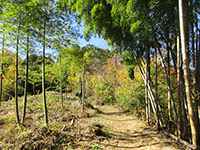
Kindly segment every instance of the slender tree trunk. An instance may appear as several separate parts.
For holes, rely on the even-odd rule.
[[[62,63],[61,65],[62,61],[61,59],[62,59],[61,53],[59,56],[61,57],[59,58],[60,64],[60,96],[62,107],[63,108],[64,108],[64,104],[63,100],[64,102],[63,97],[63,92],[62,89],[63,91],[62,84],[62,68],[61,70],[62,66],[61,67]]]
[[[160,48],[158,48],[158,52],[159,52],[161,58],[161,62],[165,73],[164,76],[165,74],[165,78],[167,82],[167,86],[168,90],[169,93],[171,98],[171,102],[173,107],[172,107],[174,111],[175,119],[176,121],[177,119],[177,111],[175,105],[175,101],[173,95],[172,89],[172,85],[170,83],[168,73],[167,67],[164,61],[163,55],[162,54]]]
[[[171,90],[172,92],[171,87],[170,70],[170,53],[169,46],[167,43],[167,74],[168,78],[167,76],[168,85],[169,89],[168,87],[168,120],[170,121],[174,120],[172,118],[172,111],[171,104],[171,100],[172,96],[171,98],[172,93]]]
[[[155,48],[155,96],[156,106],[157,120],[157,127],[159,131],[160,129],[160,116],[159,107],[158,106],[160,105],[158,93],[158,61],[157,52],[157,48]]]
[[[186,99],[186,95],[184,91],[185,91],[185,84],[184,79],[183,66],[182,57],[181,55],[181,60],[180,75],[180,80],[181,96],[182,96],[181,98],[182,102],[181,100],[182,106],[181,104],[183,116],[182,120],[183,118],[183,123],[182,127],[183,125],[182,139],[189,141],[190,137],[189,134],[190,136],[190,129],[189,125],[190,127],[188,116],[187,103]]]
[[[187,115],[186,111],[185,106],[184,90],[184,85],[183,79],[184,81],[182,66],[181,52],[180,43],[180,38],[181,37],[177,36],[177,106],[178,116],[177,127],[178,137],[185,140],[188,140],[188,138],[187,138],[189,134],[188,133],[188,124]]]
[[[3,69],[4,71],[3,67],[4,61],[3,62],[4,57],[4,53],[5,43],[5,33],[3,33],[2,44],[1,59],[1,67],[0,82],[0,105],[1,105],[3,94]]]
[[[179,36],[177,36],[177,102],[178,106],[177,104],[178,108],[178,128],[177,126],[178,133],[178,137],[181,138],[181,131],[182,131],[181,129],[182,121],[182,117],[181,104],[182,106],[181,99],[181,94],[180,83],[181,85],[180,80],[180,43]]]
[[[148,47],[146,54],[146,86],[149,86],[147,85],[150,84],[150,50]],[[150,95],[148,88],[149,87],[147,87],[146,94],[147,98],[146,96],[147,110],[147,117],[148,115],[147,120],[149,125],[150,124],[151,112],[150,102],[149,97],[149,93]]]
[[[145,83],[144,81],[145,87],[145,110],[146,118],[148,125],[150,122],[150,120],[148,110],[148,87],[147,83],[148,85],[147,80],[147,76],[145,73]]]
[[[27,95],[28,85],[28,81],[29,73],[28,75],[29,71],[28,73],[29,67],[29,33],[27,33],[27,41],[26,56],[26,61],[25,76],[26,76],[25,79],[24,95],[24,101],[23,112],[22,121],[21,121],[23,125],[26,116],[26,112],[27,102]]]
[[[158,105],[158,109],[160,110],[157,110],[161,113],[159,114],[160,116],[160,125],[162,126],[164,122],[163,120],[163,116],[162,114],[160,105],[157,104],[155,98],[155,94],[152,88],[153,86],[152,82],[150,80],[149,84],[146,84],[146,72],[143,68],[142,66],[145,66],[141,64],[143,61],[142,62],[138,61],[138,64],[142,78],[143,80],[146,85],[146,87],[149,92],[149,96],[148,99],[149,97],[149,102],[151,106],[153,111],[156,116],[155,116],[158,121],[157,117],[158,119],[159,117],[157,115],[156,110],[157,106],[155,105]],[[145,109],[146,107],[146,101],[145,103]]]
[[[82,90],[81,94],[82,92],[81,96],[82,110],[83,111],[84,111],[85,97],[85,67],[83,67],[83,70],[81,78],[81,88],[82,89],[81,92]]]
[[[46,42],[46,20],[44,20],[44,24],[43,31],[44,29],[43,33],[44,31],[43,36],[43,49],[42,64],[42,87],[43,97],[44,113],[44,118],[45,124],[48,128],[48,112],[47,107],[46,96],[45,81],[45,58]]]
[[[191,41],[192,39],[191,43],[191,47],[192,53],[191,57],[192,63],[193,66],[191,67],[195,68],[195,38],[194,34],[195,36],[194,31],[194,25],[195,24],[191,23]]]
[[[17,34],[17,39],[16,48],[16,52],[15,67],[16,71],[15,72],[15,99],[16,113],[16,120],[17,124],[20,124],[19,112],[18,101],[18,73],[19,75],[18,70],[18,62],[19,64],[18,59],[18,57],[19,53],[18,55],[19,51],[19,36],[20,32],[19,34],[20,30],[20,24],[18,25]]]
[[[188,111],[190,125],[191,129],[192,139],[192,144],[195,144],[193,145],[198,146],[199,143],[198,138],[198,128],[195,116],[194,114],[192,97],[191,90],[190,72],[189,63],[189,57],[188,52],[189,45],[187,40],[188,26],[187,27],[188,19],[187,20],[188,1],[186,0],[179,0],[179,15],[180,27],[181,43],[183,62],[183,67],[185,83],[185,88],[186,96]]]

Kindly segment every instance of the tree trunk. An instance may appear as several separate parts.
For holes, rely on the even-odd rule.
[[[165,74],[164,75],[167,82],[167,84],[168,92],[169,92],[172,104],[171,105],[174,111],[173,110],[174,113],[174,117],[176,121],[177,119],[177,111],[175,106],[175,102],[172,89],[172,84],[171,86],[169,79],[170,81],[168,74],[168,70],[166,64],[165,64],[163,56],[161,52],[160,48],[158,48],[158,51],[160,55],[161,59],[162,66],[164,70]]]
[[[167,45],[167,72],[166,76],[167,74],[168,88],[169,86],[168,91],[168,95],[167,93],[168,97],[168,120],[170,121],[174,120],[172,118],[172,109],[171,104],[172,106],[171,102],[172,96],[171,84],[170,73],[170,52],[168,42]]]
[[[188,140],[188,138],[187,138],[189,134],[188,133],[188,123],[186,111],[185,107],[184,90],[183,74],[182,65],[181,53],[180,42],[180,38],[181,37],[177,36],[177,106],[178,118],[177,127],[178,137],[182,139]]]
[[[150,120],[148,110],[148,87],[147,83],[148,85],[147,80],[147,76],[145,73],[145,83],[144,81],[145,87],[145,111],[147,123],[149,124]]]
[[[1,105],[3,94],[3,68],[4,60],[3,62],[4,57],[4,53],[5,43],[5,33],[3,33],[2,44],[1,59],[1,67],[0,82],[0,105]]]
[[[26,61],[25,76],[26,76],[25,79],[24,95],[24,101],[23,112],[22,121],[21,121],[23,125],[25,118],[26,114],[27,100],[27,95],[28,83],[28,79],[29,73],[28,75],[29,71],[28,73],[29,67],[29,33],[27,33],[27,44],[26,57]]]
[[[188,19],[187,20],[188,1],[186,0],[179,0],[179,15],[180,27],[181,43],[182,53],[183,63],[183,67],[185,83],[185,88],[186,96],[188,111],[190,125],[191,129],[192,139],[192,144],[195,144],[193,145],[198,146],[199,143],[198,138],[198,128],[196,120],[194,113],[192,98],[191,89],[190,73],[189,62],[189,56],[188,54],[189,44],[187,40],[188,26],[187,27]]]
[[[82,92],[81,97],[82,111],[84,111],[85,95],[85,67],[83,67],[83,71],[81,77],[81,94]]]
[[[150,50],[148,47],[146,54],[146,86],[148,86],[148,85],[150,82]],[[151,112],[150,102],[149,97],[150,93],[149,92],[148,87],[145,89],[147,89],[146,92],[146,98],[147,112],[147,118],[148,124],[150,124]]]
[[[48,128],[48,112],[47,107],[46,96],[45,81],[45,58],[46,42],[46,20],[44,20],[44,24],[43,31],[44,29],[43,33],[44,31],[43,36],[43,48],[42,63],[42,87],[43,97],[44,113],[44,118],[45,124]]]
[[[177,109],[178,113],[178,124],[177,122],[178,137],[181,138],[182,128],[182,121],[183,123],[182,118],[183,118],[181,106],[182,106],[182,98],[181,87],[180,72],[180,65],[181,67],[180,60],[180,40],[178,35],[177,37],[177,104],[178,108],[177,106],[178,111]]]
[[[60,64],[60,96],[62,108],[64,108],[64,104],[63,100],[64,102],[63,97],[63,92],[62,89],[63,91],[62,84],[62,68],[61,70],[62,66],[61,67],[62,63],[61,65],[62,59],[61,61],[62,57],[60,53],[59,57],[61,58],[59,58]]]
[[[155,96],[156,106],[157,120],[157,127],[159,131],[160,129],[160,116],[159,107],[158,106],[160,105],[158,93],[158,61],[157,52],[157,48],[155,48]]]
[[[16,52],[15,67],[16,71],[15,72],[15,100],[16,114],[16,120],[17,124],[20,124],[19,112],[18,99],[18,73],[19,75],[18,70],[18,65],[19,61],[18,63],[19,48],[19,36],[20,32],[19,34],[20,30],[20,24],[18,25],[17,34],[17,39],[16,48]]]
[[[195,38],[194,34],[195,36],[194,31],[194,25],[195,24],[191,23],[191,41],[192,39],[191,44],[191,48],[192,52],[191,50],[192,53],[191,58],[193,67],[192,65],[192,67],[195,68],[195,56],[196,58],[195,53]]]
[[[139,61],[138,60],[138,64],[142,78],[144,82],[146,85],[146,87],[149,93],[149,97],[147,98],[149,98],[149,102],[151,106],[153,111],[156,116],[155,116],[158,121],[157,117],[158,119],[159,117],[157,115],[156,110],[157,106],[155,105],[158,105],[158,109],[160,110],[157,110],[161,113],[159,114],[160,116],[160,125],[162,126],[164,122],[163,120],[163,116],[162,114],[160,105],[157,104],[155,98],[155,94],[152,88],[153,86],[152,82],[150,80],[149,84],[146,84],[146,73],[142,66],[141,62]],[[146,108],[146,101],[145,103],[145,110]]]

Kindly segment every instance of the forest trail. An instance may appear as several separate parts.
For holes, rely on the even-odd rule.
[[[23,128],[20,128],[15,125],[14,101],[5,102],[0,109],[0,149],[10,149],[17,150],[19,149],[24,150],[27,148],[32,150],[39,149],[56,149],[63,150],[67,149],[72,150],[173,150],[182,149],[176,142],[169,139],[164,135],[158,132],[154,129],[147,126],[144,121],[140,120],[133,114],[122,111],[117,105],[86,105],[84,113],[78,100],[68,100],[64,101],[65,106],[62,110],[61,108],[60,100],[49,93],[49,98],[52,97],[48,103],[49,113],[49,118],[51,122],[49,129],[47,129],[42,126],[43,120],[41,99],[39,96],[33,97],[29,97],[29,103],[27,113],[27,117]],[[20,106],[24,102],[20,100]]]
[[[161,134],[160,134],[154,129],[146,127],[145,123],[132,115],[125,113],[127,112],[122,112],[120,109],[115,106],[108,105],[102,106],[98,107],[98,109],[103,113],[99,113],[94,116],[83,121],[87,124],[87,123],[92,124],[98,124],[104,128],[108,134],[108,135],[112,136],[106,140],[103,140],[97,143],[99,144],[102,149],[111,150],[174,150],[179,149],[176,143],[169,139],[165,136]]]

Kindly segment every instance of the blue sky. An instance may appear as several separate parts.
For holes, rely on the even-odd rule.
[[[87,41],[83,38],[79,38],[78,41],[79,41],[81,46],[86,46],[84,45],[90,44],[95,45],[97,47],[104,49],[108,49],[109,47],[107,41],[106,41],[103,39],[97,36],[93,37],[95,36],[91,37],[92,38],[88,41]]]
[[[84,36],[78,38],[78,43],[79,41],[80,46],[82,46],[82,47],[87,45],[88,44],[94,45],[95,46],[99,48],[105,49],[109,49],[109,45],[108,45],[107,41],[100,37],[100,36],[93,34],[93,36],[89,39],[91,40],[87,41],[84,39]],[[79,24],[75,21],[74,24],[74,26],[79,28],[79,31],[81,35],[84,35],[84,24],[83,22]]]
[[[80,38],[77,40],[79,41],[81,46],[86,46],[84,45],[90,44],[95,45],[95,46],[100,48],[107,49],[109,48],[108,43],[103,39],[97,36],[98,37],[90,37],[92,38],[88,41],[84,40],[86,39]]]

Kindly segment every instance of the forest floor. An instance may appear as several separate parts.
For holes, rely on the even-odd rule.
[[[140,120],[129,113],[122,111],[119,107],[111,105],[106,105],[91,107],[92,106],[86,107],[84,113],[82,111],[81,106],[77,100],[66,100],[64,103],[64,108],[61,107],[61,103],[56,96],[52,94],[48,94],[49,122],[49,129],[43,126],[42,102],[39,96],[29,98],[26,121],[25,120],[24,126],[15,126],[15,116],[14,101],[4,102],[0,107],[0,149],[7,149],[38,150],[42,149],[69,150],[75,149],[86,150],[148,150],[170,150],[183,149],[172,140],[168,138],[154,129],[146,126],[144,121]],[[22,101],[20,101],[20,110],[22,110]]]

